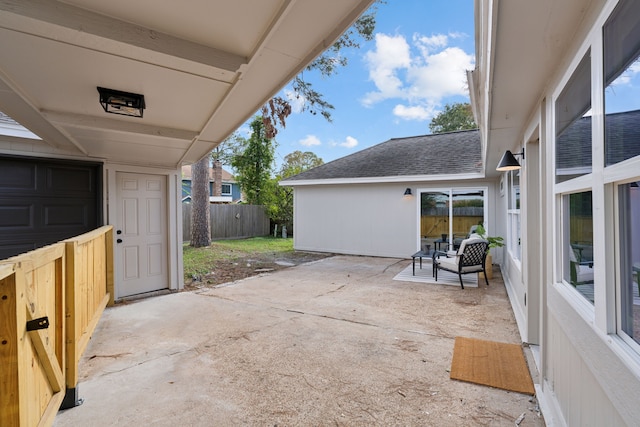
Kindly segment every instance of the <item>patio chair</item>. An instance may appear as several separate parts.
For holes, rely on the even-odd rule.
[[[571,284],[574,286],[593,283],[594,278],[593,269],[593,260],[585,260],[583,256],[583,247],[576,247],[572,244],[569,250],[570,276]]]
[[[449,271],[458,274],[460,280],[461,288],[464,289],[462,275],[465,274],[483,272],[487,286],[489,285],[485,268],[485,264],[488,248],[488,241],[474,237],[462,241],[459,248],[456,253],[451,252],[447,253],[440,252],[433,255],[433,265],[434,277],[437,283],[437,275],[439,269]]]

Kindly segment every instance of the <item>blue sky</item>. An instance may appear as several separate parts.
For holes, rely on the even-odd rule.
[[[294,112],[288,119],[286,128],[278,132],[277,167],[281,164],[284,156],[296,150],[313,152],[326,162],[342,157],[392,138],[428,134],[430,120],[448,103],[469,101],[465,71],[473,68],[475,63],[473,0],[387,0],[386,4],[378,5],[376,35],[374,41],[362,43],[360,48],[343,51],[350,63],[332,77],[324,79],[310,73],[304,78],[334,106],[332,123],[327,122],[322,116]]]

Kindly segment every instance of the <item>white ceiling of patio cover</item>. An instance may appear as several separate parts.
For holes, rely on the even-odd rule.
[[[230,0],[159,1],[155,0],[66,0],[0,0],[0,109],[43,139],[32,151],[56,154],[74,154],[128,164],[171,168],[200,159],[259,109],[262,104],[335,40],[370,4],[372,0]],[[104,113],[98,101],[97,86],[143,94],[147,106],[142,119]]]

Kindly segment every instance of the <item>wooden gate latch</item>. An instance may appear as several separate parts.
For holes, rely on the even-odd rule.
[[[42,329],[47,329],[49,326],[49,320],[47,316],[46,316],[44,317],[43,317],[27,321],[26,328],[27,331],[32,331]]]

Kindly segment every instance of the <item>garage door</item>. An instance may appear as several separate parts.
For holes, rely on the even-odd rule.
[[[0,260],[15,255],[93,230],[102,224],[100,203],[101,199],[101,165],[93,163],[32,159],[34,158],[0,157]]]

